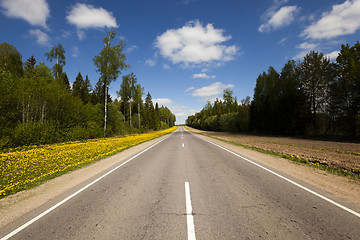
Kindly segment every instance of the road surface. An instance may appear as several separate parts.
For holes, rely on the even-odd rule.
[[[0,230],[0,238],[5,239],[162,239],[360,239],[360,221],[359,206],[339,202],[332,195],[323,192],[289,177],[284,173],[274,171],[257,163],[255,159],[246,159],[206,140],[179,127],[177,131],[156,144],[132,157],[114,169],[110,169],[57,199],[31,212]]]

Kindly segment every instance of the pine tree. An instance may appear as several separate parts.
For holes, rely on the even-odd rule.
[[[82,99],[82,94],[84,82],[83,78],[81,74],[81,72],[79,72],[74,82],[73,83],[72,93],[73,95],[78,97]]]
[[[25,71],[28,72],[34,69],[37,61],[36,60],[33,54],[32,56],[28,58],[26,62],[24,64]]]

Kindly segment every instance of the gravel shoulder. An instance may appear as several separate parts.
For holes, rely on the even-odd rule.
[[[47,181],[39,186],[10,195],[4,198],[0,199],[0,228],[12,222],[18,218],[50,201],[81,184],[85,182],[89,179],[123,162],[132,156],[164,138],[169,135],[166,135],[159,138],[154,139],[127,149],[117,154],[102,160],[65,174],[53,179]]]
[[[344,176],[340,176],[312,167],[286,159],[266,154],[261,153],[228,143],[213,138],[205,137],[209,140],[217,144],[225,147],[241,155],[250,159],[253,159],[269,167],[285,173],[295,178],[312,185],[322,190],[330,193],[347,201],[360,206],[360,180],[354,180]],[[297,139],[287,138],[272,138],[243,135],[238,135],[223,133],[203,131],[187,127],[185,127],[195,133],[199,133],[222,139],[229,141],[234,141],[245,145],[252,142],[255,146],[266,146],[268,150],[273,150],[271,142],[285,142],[286,144],[273,144],[281,150],[280,146],[285,146]],[[317,141],[310,141],[299,139],[300,142],[292,143],[297,146],[301,143],[309,148],[325,148],[327,142]],[[329,144],[328,147],[333,148],[335,144],[339,149],[339,146],[347,147],[351,151],[360,148],[359,144],[333,143],[334,145]],[[294,155],[299,148],[295,148],[289,151],[290,148],[285,150]],[[358,166],[360,163],[359,158],[354,165]],[[312,156],[315,158],[318,153],[315,151]],[[266,141],[270,143],[269,145],[265,145]],[[347,162],[346,157],[342,161]],[[318,146],[313,144],[317,142]],[[310,151],[307,155],[310,156]]]

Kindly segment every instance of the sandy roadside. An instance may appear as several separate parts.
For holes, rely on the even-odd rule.
[[[100,173],[106,170],[118,165],[137,153],[145,149],[160,140],[168,136],[168,134],[159,138],[157,138],[125,150],[117,154],[92,164],[70,172],[54,179],[52,179],[38,186],[31,189],[19,192],[13,195],[8,196],[0,200],[0,228],[38,207],[57,197]]]
[[[202,136],[210,141],[227,148],[232,151],[250,159],[254,159],[259,162],[274,169],[278,170],[300,180],[310,184],[320,189],[330,193],[345,200],[360,206],[360,181],[350,179],[347,177],[335,175],[328,172],[305,165],[294,162],[290,160],[265,154],[251,150],[215,139],[203,136]],[[202,132],[191,128],[186,127],[194,132]]]

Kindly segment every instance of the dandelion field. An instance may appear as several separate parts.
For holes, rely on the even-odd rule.
[[[84,141],[76,141],[57,144],[24,147],[11,149],[0,152],[0,198],[37,185],[47,180],[63,174],[67,172],[108,156],[112,155],[133,146],[141,143],[169,133],[176,130],[177,126],[163,131],[120,137],[92,139]]]

